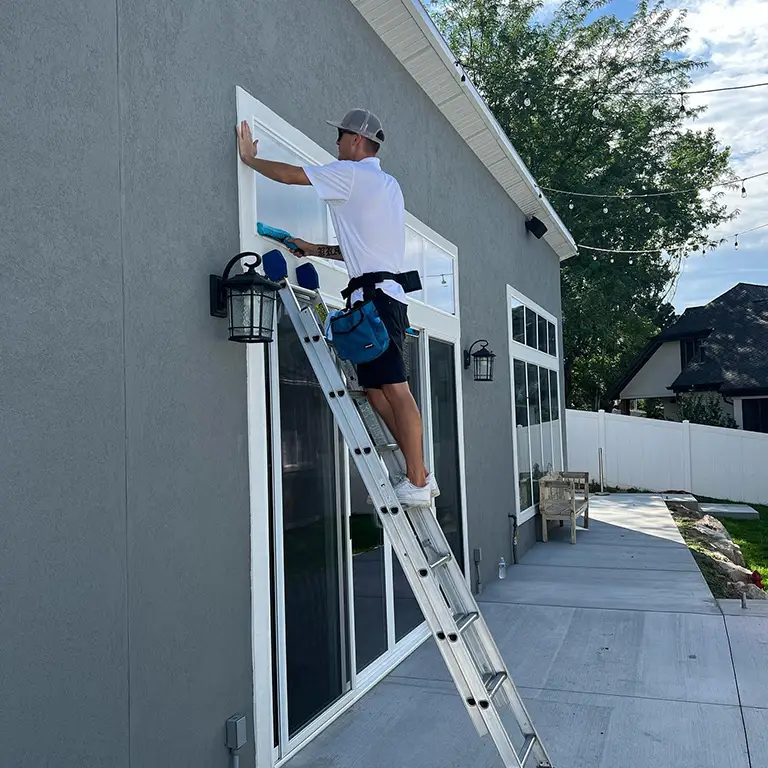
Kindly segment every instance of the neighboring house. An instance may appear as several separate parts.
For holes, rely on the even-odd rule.
[[[408,211],[408,254],[426,287],[411,303],[410,372],[424,416],[427,458],[443,489],[435,511],[472,585],[496,578],[499,557],[511,562],[510,515],[516,515],[521,553],[536,539],[537,477],[565,463],[560,261],[576,253],[573,240],[448,50],[418,0],[345,0],[104,3],[88,0],[53,11],[39,2],[18,4],[8,16],[0,57],[3,74],[0,316],[3,332],[0,378],[0,528],[2,532],[0,579],[0,767],[54,765],[63,768],[223,768],[230,763],[223,736],[225,719],[238,712],[248,716],[248,742],[239,764],[267,768],[286,758],[392,669],[426,637],[426,627],[388,542],[382,538],[296,334],[281,311],[276,318],[275,344],[243,346],[228,342],[226,322],[209,316],[208,280],[237,252],[275,247],[255,234],[257,218],[310,240],[333,241],[327,211],[311,189],[282,187],[253,174],[237,159],[234,125],[250,119],[263,157],[297,163],[323,163],[334,158],[336,132],[324,122],[361,105],[381,116],[387,137],[380,161],[402,184]],[[475,382],[462,354],[479,338],[497,355],[493,382]],[[322,291],[334,303],[347,278],[341,266],[317,262]],[[525,228],[533,215],[548,228],[540,239]]]
[[[653,339],[608,396],[621,400],[625,413],[631,400],[655,398],[663,400],[666,418],[676,419],[678,411],[678,396],[687,392],[713,392],[720,397],[723,410],[734,418],[739,427],[749,431],[768,432],[768,286],[740,283],[706,305],[687,309],[678,320]]]

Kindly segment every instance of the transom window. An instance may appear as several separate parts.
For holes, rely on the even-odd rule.
[[[556,323],[532,309],[517,298],[512,298],[511,303],[512,329],[512,340],[517,343],[522,344],[555,357],[558,357]]]

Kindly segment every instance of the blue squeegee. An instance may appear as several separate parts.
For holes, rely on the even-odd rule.
[[[257,231],[259,235],[272,239],[285,245],[300,254],[304,256],[304,251],[296,247],[296,245],[293,241],[293,236],[285,230],[270,226],[261,222],[257,222]]]

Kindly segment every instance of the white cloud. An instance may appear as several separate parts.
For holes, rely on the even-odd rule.
[[[768,46],[768,4],[763,0],[688,0],[677,5],[688,9],[687,25],[692,33],[685,53],[694,58],[711,60],[710,66],[694,75],[693,90],[721,88],[768,81],[768,59],[764,56]],[[692,105],[708,105],[708,110],[692,127],[713,127],[722,143],[731,147],[733,168],[741,177],[768,171],[768,87],[690,96]],[[734,249],[732,240],[707,257],[690,256],[680,280],[674,304],[679,309],[709,301],[738,282],[768,283],[768,227],[739,237],[739,251]],[[727,191],[723,199],[731,210],[740,208],[741,214],[736,220],[713,231],[713,237],[736,234],[768,222],[768,176],[746,182],[747,197],[743,200],[739,191]]]

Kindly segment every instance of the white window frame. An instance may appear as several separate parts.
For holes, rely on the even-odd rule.
[[[564,469],[564,442],[562,425],[564,421],[563,396],[563,384],[560,335],[560,321],[551,313],[508,284],[506,288],[508,336],[511,392],[511,404],[515,485],[515,507],[518,527],[536,516],[538,505],[534,504],[524,510],[520,508],[519,479],[519,457],[521,448],[518,443],[516,415],[514,359],[556,372],[558,384],[558,410],[561,427],[560,432],[560,464]],[[554,324],[557,355],[555,356],[513,339],[513,324],[512,315],[513,303],[521,304]],[[526,447],[529,457],[529,467],[533,467],[530,443]],[[539,392],[539,411],[541,414],[541,396]],[[550,430],[553,422],[550,419]],[[554,431],[552,433],[554,446]]]
[[[254,739],[257,765],[280,766],[347,709],[430,636],[425,622],[412,630],[393,651],[391,641],[389,653],[358,674],[352,667],[353,692],[345,695],[304,729],[286,741],[286,733],[279,734],[284,753],[279,755],[273,741],[272,668],[278,663],[278,698],[284,706],[287,685],[280,672],[284,649],[280,647],[282,616],[274,617],[278,633],[277,659],[273,658],[271,637],[272,609],[270,587],[270,564],[273,544],[269,531],[269,486],[273,481],[268,465],[266,389],[274,384],[265,378],[265,352],[274,355],[271,370],[276,371],[277,350],[265,350],[264,345],[246,345],[248,434],[251,522],[252,633]],[[415,299],[409,299],[409,320],[422,333],[421,358],[425,390],[425,452],[428,462],[432,457],[431,400],[429,386],[429,339],[434,338],[454,344],[459,448],[460,488],[464,556],[467,585],[472,577],[469,558],[465,467],[458,259],[457,247],[406,211],[406,225],[450,256],[453,261],[455,315]],[[310,164],[323,164],[337,159],[241,88],[236,87],[237,121],[248,120],[257,136],[261,131],[291,149]],[[238,179],[240,242],[241,251],[265,252],[279,246],[273,241],[259,236],[255,226],[258,219],[255,174],[236,158]],[[321,294],[328,304],[340,305],[339,292],[346,286],[349,277],[343,267],[321,259],[310,258],[317,268],[322,287]],[[295,257],[286,252],[290,278],[295,282]],[[279,483],[274,487],[274,505],[281,505],[281,489]],[[329,215],[327,221],[328,243],[336,242]],[[387,565],[392,560],[391,545],[387,543],[385,553]],[[391,567],[387,572],[389,598],[392,594]],[[275,587],[279,603],[282,584],[278,577]],[[275,519],[275,537],[279,540],[282,534]],[[354,603],[349,599],[353,630]],[[348,495],[348,472],[343,494]],[[387,608],[394,617],[392,604]],[[281,563],[275,562],[276,573]]]

